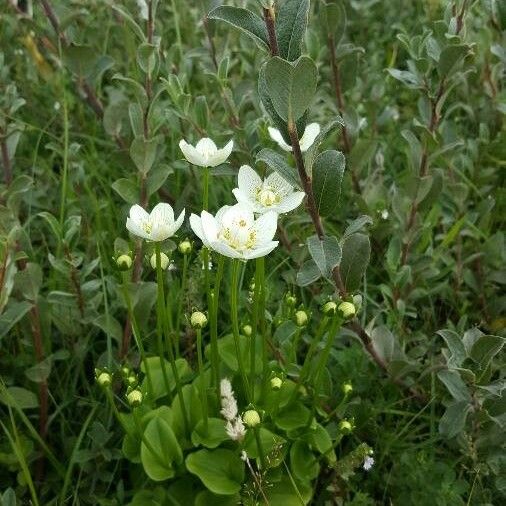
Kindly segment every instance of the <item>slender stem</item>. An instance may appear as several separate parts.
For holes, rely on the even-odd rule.
[[[161,254],[159,241],[155,245],[156,264],[157,278],[157,345],[163,379],[168,396],[171,398],[171,388],[168,373],[165,362],[163,339],[163,332],[166,316],[166,309],[164,297],[164,287],[163,272],[161,266]],[[171,343],[167,344],[171,347]]]
[[[265,453],[261,439],[260,432],[260,428],[258,425],[254,427],[254,431],[256,443],[260,460],[262,470],[266,470],[267,467],[266,462]]]
[[[251,401],[250,392],[243,359],[241,352],[239,341],[240,339],[239,328],[238,309],[239,287],[239,271],[240,261],[236,259],[232,259],[232,276],[230,301],[232,325],[235,348],[239,371],[242,379],[244,393],[248,400]]]
[[[186,432],[189,433],[189,426],[187,413],[180,379],[175,360],[174,351],[170,341],[170,332],[169,332],[167,319],[165,313],[165,298],[163,278],[161,267],[160,252],[160,245],[157,241],[155,244],[155,248],[157,264],[158,296],[157,303],[162,314],[160,315],[162,322],[163,333],[166,341],[167,346],[166,347],[169,353],[169,358],[173,375],[175,381],[178,398],[180,403],[183,420]],[[163,356],[160,357],[162,360]]]
[[[146,355],[142,340],[134,312],[127,283],[128,281],[125,272],[124,274],[122,287],[125,300],[127,307],[128,314],[135,341],[141,356],[141,360],[145,367],[148,386],[148,391],[154,396],[154,391],[152,377],[149,363],[146,358]]]
[[[9,186],[12,181],[12,170],[11,159],[10,161],[7,145],[7,135],[4,131],[0,129],[0,142],[1,156],[4,175],[4,181],[7,187]]]
[[[263,12],[264,20],[267,30],[270,50],[271,56],[275,56],[279,55],[279,51],[276,33],[275,26],[275,14],[274,7],[267,8],[263,8]]]
[[[211,362],[213,381],[216,388],[217,399],[220,400],[220,388],[219,365],[218,342],[218,304],[220,292],[221,282],[223,275],[225,257],[219,254],[218,262],[213,291],[211,295],[210,314],[210,329],[211,351]]]
[[[65,89],[63,88],[62,94],[63,110],[64,143],[63,148],[63,162],[62,183],[60,205],[60,226],[62,226],[65,218],[65,210],[67,194],[68,174],[68,165],[69,143],[69,130],[68,107]],[[60,54],[61,52],[61,46],[60,48]]]
[[[186,253],[183,257],[183,265],[182,278],[180,292],[178,299],[178,304],[176,316],[176,322],[175,326],[176,338],[175,345],[176,355],[178,358],[180,354],[179,343],[180,322],[183,309],[184,298],[187,286],[188,270],[188,256]]]
[[[197,345],[197,352],[199,373],[200,383],[200,387],[201,401],[204,424],[204,429],[207,434],[208,428],[208,420],[207,397],[207,391],[205,378],[204,373],[203,359],[202,344],[202,329],[196,329]]]
[[[330,327],[327,337],[327,342],[323,352],[321,355],[316,368],[315,375],[314,384],[315,390],[318,390],[322,377],[323,373],[325,369],[332,349],[336,334],[338,329],[342,323],[341,318],[334,316],[333,320]]]
[[[252,333],[250,339],[250,373],[251,395],[254,402],[255,396],[255,387],[256,365],[256,344],[258,332],[259,316],[259,310],[261,286],[260,271],[261,266],[259,262],[260,259],[256,259],[255,281],[253,298],[252,317]]]
[[[177,45],[178,43],[180,54],[182,53],[182,40],[180,26],[180,22],[178,9],[176,4],[176,0],[171,0],[172,8],[174,19],[174,24],[175,26]]]

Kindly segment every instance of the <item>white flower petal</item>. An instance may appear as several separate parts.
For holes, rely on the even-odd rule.
[[[292,151],[292,147],[287,144],[284,139],[281,133],[278,129],[272,127],[268,127],[268,131],[271,138],[273,140],[284,150],[287,151]]]
[[[196,150],[208,161],[210,157],[214,156],[217,153],[218,149],[216,145],[212,139],[208,138],[202,138],[195,146]]]
[[[293,192],[285,197],[278,206],[278,212],[283,213],[287,213],[297,208],[302,202],[305,196],[305,192]]]
[[[283,197],[293,191],[292,185],[285,180],[279,173],[273,171],[266,179],[264,185],[272,188],[279,196]]]
[[[302,152],[307,151],[312,145],[320,132],[320,125],[317,123],[312,123],[307,125],[305,129],[304,133],[300,140],[300,147]]]
[[[257,195],[258,190],[262,187],[262,180],[259,176],[254,169],[247,165],[244,165],[240,167],[238,175],[238,187],[241,192],[250,199],[255,200]]]
[[[238,203],[247,207],[253,211],[256,212],[261,212],[261,206],[255,201],[253,201],[238,188],[236,188],[232,190],[232,191]]]
[[[149,219],[149,213],[148,213],[139,205],[134,205],[130,208],[129,215],[130,219],[135,222],[139,223],[143,223]]]
[[[184,208],[176,220],[173,226],[172,231],[172,235],[176,233],[182,225],[184,220],[185,214],[185,210]]]
[[[249,208],[241,204],[236,204],[236,205],[229,207],[221,216],[220,222],[226,227],[235,228],[239,227],[239,222],[245,222],[245,226],[244,224],[243,227],[249,227],[253,225],[254,221],[254,216],[253,211]]]
[[[133,234],[144,239],[150,239],[150,235],[145,232],[145,231],[138,222],[134,221],[130,218],[128,216],[126,223],[126,227],[128,231],[129,231]]]
[[[215,167],[223,163],[227,160],[231,153],[234,145],[233,140],[230,140],[224,148],[218,150],[215,154],[210,156],[208,162],[210,167]]]
[[[206,161],[202,155],[202,154],[197,151],[192,145],[188,144],[184,139],[179,142],[179,146],[184,156],[189,163],[197,166],[206,167]]]
[[[201,216],[201,222],[203,233],[208,244],[217,241],[218,233],[219,229],[217,221],[211,214],[206,211],[202,211]]]
[[[210,247],[217,252],[221,254],[230,258],[236,258],[240,259],[245,258],[239,251],[235,250],[223,242],[219,241],[215,241],[210,244]]]
[[[194,214],[191,214],[189,221],[190,221],[190,225],[194,233],[196,234],[206,247],[209,247],[209,244],[203,230],[201,219],[198,215]]]
[[[152,227],[150,235],[152,241],[163,241],[172,235],[172,229],[174,225],[174,213],[170,204],[164,203],[160,203],[155,206],[150,215],[150,222]]]
[[[254,224],[253,229],[256,235],[255,248],[261,248],[272,240],[276,232],[277,226],[278,214],[272,211],[269,211],[258,218]]]
[[[275,249],[279,243],[278,241],[272,241],[266,245],[261,248],[259,248],[247,251],[244,254],[244,259],[248,260],[262,257],[267,255]]]

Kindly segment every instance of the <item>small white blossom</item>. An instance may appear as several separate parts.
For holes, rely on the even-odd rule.
[[[220,412],[227,422],[225,428],[228,436],[235,441],[239,441],[243,439],[246,433],[246,429],[240,416],[238,416],[238,407],[230,381],[226,377],[220,381],[220,388],[221,404],[222,408]]]
[[[241,418],[239,417],[235,419],[227,422],[225,427],[227,435],[234,441],[240,441],[244,438],[246,433],[246,429]]]
[[[256,213],[261,214],[265,213],[269,211],[273,211],[279,214],[290,212],[300,205],[306,193],[299,191],[295,191],[291,185],[276,172],[272,173],[264,181],[249,165],[244,165],[239,169],[238,180],[238,188],[233,189],[233,193],[239,203],[244,205]]]
[[[381,212],[381,217],[383,220],[387,220],[389,216],[389,211],[387,209],[383,209]]]
[[[137,205],[132,206],[126,222],[126,228],[133,234],[144,239],[157,242],[165,240],[174,235],[181,226],[184,220],[185,212],[184,208],[176,221],[174,218],[174,212],[171,206],[166,203],[159,203],[154,208],[151,213],[146,212],[141,206]]]
[[[230,380],[227,378],[225,378],[221,380],[220,385],[220,396],[223,397],[229,397],[234,395],[234,394]]]
[[[255,219],[253,212],[240,203],[234,206],[223,206],[214,217],[206,211],[202,212],[200,217],[192,213],[190,223],[193,230],[206,246],[227,257],[246,260],[257,258],[267,255],[278,245],[278,241],[272,241],[277,227],[277,213],[270,211]]]
[[[222,397],[221,402],[222,408],[220,412],[225,419],[229,421],[233,421],[237,417],[238,413],[238,408],[236,399],[232,396],[230,397]]]
[[[316,138],[320,132],[320,125],[317,123],[311,123],[306,126],[304,133],[299,141],[301,152],[307,151],[313,144]],[[278,129],[272,127],[268,127],[269,134],[272,140],[274,140],[283,150],[288,151],[292,151],[292,147],[286,143],[281,133]]]
[[[187,143],[184,139],[180,141],[179,146],[185,157],[188,162],[194,165],[202,167],[215,167],[225,162],[231,154],[233,147],[233,140],[229,141],[227,145],[220,150],[210,138],[203,138],[194,146]]]
[[[368,456],[364,459],[363,468],[364,470],[368,471],[373,467],[374,463],[375,462],[373,457],[369,456]]]

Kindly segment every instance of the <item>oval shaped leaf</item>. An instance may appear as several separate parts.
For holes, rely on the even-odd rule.
[[[338,207],[342,181],[345,167],[345,158],[342,153],[334,150],[328,150],[320,154],[315,160],[313,167],[313,190],[317,208],[320,215],[327,216],[335,212]]]

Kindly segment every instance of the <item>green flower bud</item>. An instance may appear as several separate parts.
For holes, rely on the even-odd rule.
[[[362,296],[363,295],[357,294],[352,297],[353,301],[354,306],[355,305],[357,312],[361,310],[360,309],[362,306],[363,299]]]
[[[343,393],[346,395],[350,394],[353,390],[353,387],[351,383],[349,382],[343,384],[342,389]]]
[[[143,395],[141,391],[137,389],[134,389],[127,393],[127,400],[130,406],[135,407],[139,406],[142,403],[143,399]]]
[[[192,243],[187,239],[185,239],[185,240],[179,243],[178,248],[179,252],[184,255],[187,255],[191,253],[192,249]]]
[[[137,385],[138,381],[138,380],[135,374],[130,374],[127,378],[127,382],[129,386],[134,387]]]
[[[343,303],[339,304],[338,309],[341,313],[345,319],[350,319],[354,317],[356,313],[356,309],[353,303],[349,302],[341,302]]]
[[[102,372],[98,374],[96,378],[97,383],[102,387],[105,388],[110,386],[112,382],[112,375],[106,372]]]
[[[261,423],[261,421],[260,416],[258,412],[254,410],[247,410],[242,416],[243,421],[246,426],[250,427],[254,427]]]
[[[295,314],[294,318],[295,320],[296,325],[300,327],[304,327],[308,322],[309,318],[307,312],[303,310],[298,310]]]
[[[270,380],[271,388],[274,390],[279,390],[281,387],[283,383],[282,379],[278,377],[275,377]]]
[[[337,304],[333,301],[329,301],[323,305],[322,310],[323,313],[328,316],[332,316],[335,315],[337,308]]]
[[[165,271],[168,267],[170,263],[170,259],[169,258],[164,252],[160,253],[160,261],[161,269]],[[151,267],[155,270],[157,269],[157,256],[155,252],[151,257],[150,259],[150,263]]]
[[[122,254],[116,259],[116,263],[118,267],[121,271],[125,271],[129,270],[132,266],[132,259],[130,255],[126,254]]]
[[[285,296],[285,301],[287,305],[287,306],[291,307],[295,307],[295,306],[297,303],[297,299],[293,294],[289,293],[288,292]]]
[[[121,372],[124,377],[128,377],[130,374],[130,368],[126,365],[121,368]]]
[[[207,316],[203,313],[199,311],[196,311],[191,314],[190,321],[191,326],[196,329],[200,329],[205,328],[208,322]]]
[[[348,434],[352,432],[353,430],[353,425],[350,421],[346,420],[342,420],[339,424],[339,430],[345,434]]]
[[[252,325],[244,325],[242,331],[243,329],[243,334],[248,337],[250,337],[252,334],[253,330],[251,326]]]

